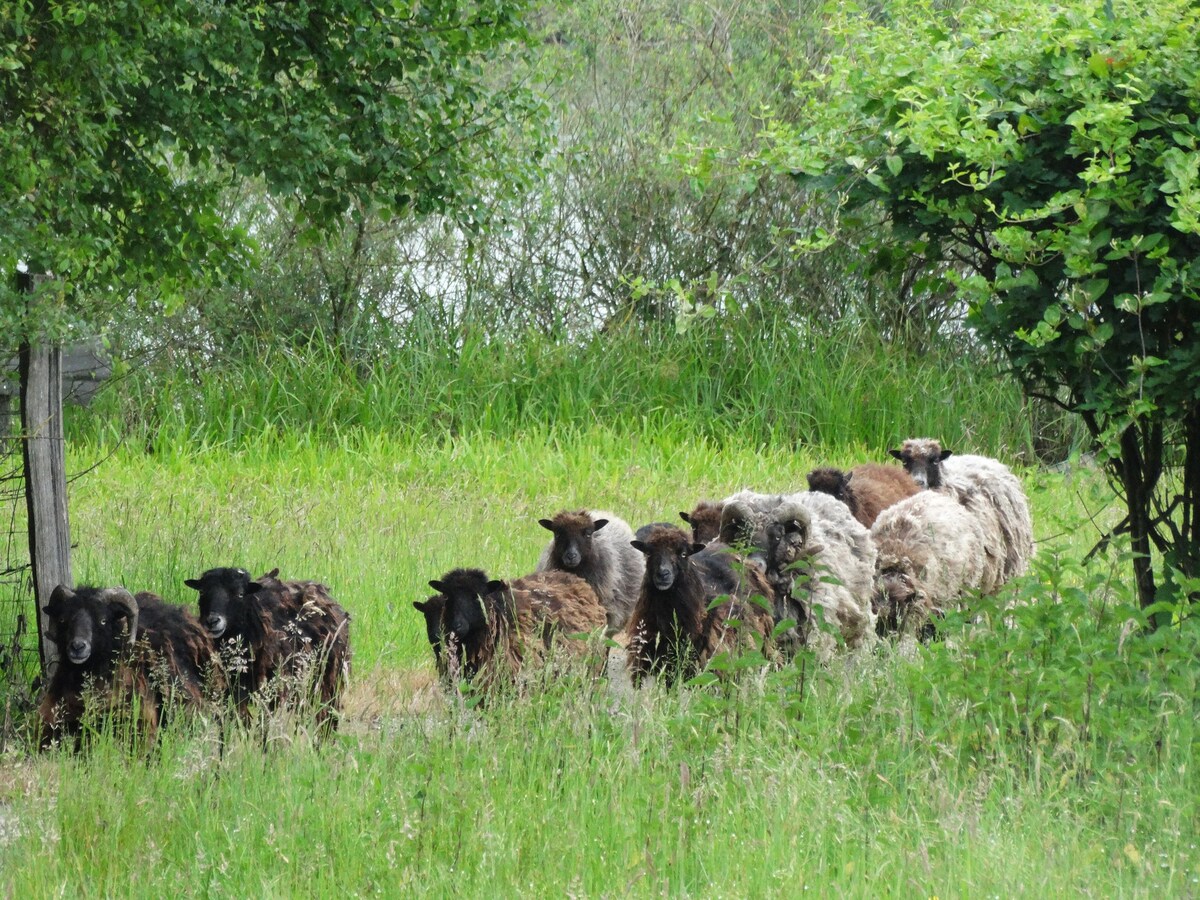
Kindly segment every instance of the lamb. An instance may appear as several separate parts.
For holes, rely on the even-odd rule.
[[[627,667],[634,685],[640,685],[646,674],[657,674],[669,683],[681,676],[687,679],[703,668],[719,653],[747,645],[773,657],[771,589],[762,573],[754,566],[743,565],[728,547],[714,543],[707,546],[692,542],[680,528],[670,525],[653,529],[644,541],[634,541],[633,546],[646,557],[646,569],[639,598],[630,619]],[[710,610],[710,605],[719,597],[728,598]],[[741,624],[731,627],[735,618]]]
[[[744,490],[723,501],[720,541],[750,549],[749,560],[762,566],[774,591],[776,622],[791,619],[797,624],[780,636],[780,643],[790,651],[806,643],[813,603],[823,609],[826,621],[837,629],[848,647],[856,649],[874,640],[874,619],[871,603],[874,593],[875,547],[866,529],[851,515],[846,505],[823,493],[803,492],[786,495],[767,495]]]
[[[38,711],[43,749],[57,739],[81,735],[88,691],[92,691],[113,709],[137,705],[140,731],[152,740],[163,717],[178,706],[197,709],[205,705],[205,687],[221,682],[214,643],[199,623],[186,609],[168,604],[155,595],[144,591],[135,597],[123,587],[70,589],[58,584],[44,610],[50,621],[47,637],[59,647],[61,658]]]
[[[536,566],[538,572],[554,570],[567,571],[584,579],[592,586],[607,613],[609,637],[617,633],[625,626],[639,593],[645,560],[631,545],[634,535],[629,525],[623,520],[609,512],[594,510],[561,511],[552,519],[540,519],[539,524],[555,535],[543,551]]]
[[[269,709],[281,704],[299,706],[315,696],[317,725],[323,732],[336,729],[342,693],[349,676],[351,655],[348,614],[331,595],[327,586],[313,581],[280,581],[277,568],[255,580],[242,568],[214,568],[184,583],[199,592],[200,619],[225,657],[235,659],[229,681],[230,692],[240,711],[246,713],[252,700],[264,702]],[[297,682],[306,683],[303,692],[295,692]]]
[[[810,491],[823,492],[846,504],[855,518],[869,530],[882,510],[907,497],[917,493],[921,488],[907,471],[899,467],[874,463],[863,463],[846,472],[833,467],[823,467],[812,470],[807,477]]]
[[[424,601],[413,601],[413,607],[424,615],[426,626],[426,634],[435,658],[435,664],[439,677],[444,680],[449,676],[443,643],[442,616],[445,605],[445,598],[438,593],[429,597]]]
[[[720,530],[721,510],[721,504],[710,501],[700,501],[690,513],[681,511],[679,515],[682,520],[688,523],[691,528],[693,541],[702,544],[707,544],[716,538]]]
[[[976,494],[967,498],[967,503],[951,492],[924,491],[885,510],[870,531],[876,547],[880,589],[876,602],[880,634],[895,632],[927,639],[933,632],[931,618],[960,607],[963,596],[972,591],[990,594],[1004,583],[1001,554],[993,545],[999,538],[998,528],[988,529],[990,506]]]
[[[1019,481],[1006,466],[994,459],[973,455],[952,455],[952,451],[943,449],[937,439],[919,438],[906,440],[899,449],[889,451],[894,458],[898,459],[921,487],[955,494],[968,500],[974,492],[984,497],[994,512],[996,525],[1000,531],[1000,547],[1003,552],[1002,576],[1004,583],[1024,573],[1034,552],[1033,528],[1028,501]],[[985,523],[985,529],[990,530],[989,523]]]
[[[562,636],[597,632],[608,624],[607,614],[591,584],[571,573],[554,570],[534,573],[511,581],[489,580],[484,570],[459,568],[428,584],[439,594],[423,605],[430,637],[442,677],[461,677],[486,691],[514,681],[522,669],[545,661],[558,646],[574,657],[595,654],[598,648],[595,641],[561,640]]]

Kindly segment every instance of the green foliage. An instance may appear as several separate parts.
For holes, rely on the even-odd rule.
[[[126,372],[87,410],[69,409],[71,436],[111,444],[123,439],[165,451],[169,447],[254,444],[264,434],[299,434],[310,440],[336,443],[346,433],[413,433],[433,438],[481,432],[505,436],[548,427],[565,433],[596,424],[633,433],[658,432],[722,441],[733,435],[749,442],[782,446],[868,446],[880,451],[915,432],[937,434],[955,446],[982,446],[1009,458],[1038,449],[1062,460],[1072,440],[1051,417],[1032,416],[1016,390],[986,359],[969,359],[949,348],[917,355],[887,344],[869,331],[842,326],[831,333],[806,331],[780,321],[763,331],[754,323],[731,324],[707,320],[678,335],[673,329],[625,330],[572,344],[528,334],[513,342],[496,341],[475,330],[466,330],[453,342],[433,333],[410,335],[410,343],[380,350],[369,365],[344,360],[336,348],[318,338],[301,350],[266,341],[248,341],[194,369],[166,361]]]
[[[835,16],[831,26],[841,45],[821,74],[802,83],[812,98],[797,126],[777,123],[768,159],[814,186],[834,187],[849,208],[882,210],[891,226],[889,237],[929,257],[954,259],[959,293],[971,306],[971,323],[986,340],[1004,349],[1026,388],[1083,416],[1129,505],[1136,560],[1145,560],[1152,544],[1192,576],[1200,563],[1197,499],[1200,480],[1200,318],[1195,315],[1200,279],[1200,230],[1195,213],[1200,192],[1196,177],[1200,89],[1194,76],[1200,41],[1200,12],[1192,2],[1173,0],[1147,14],[1140,4],[1114,3],[1102,11],[1092,2],[991,4],[971,3],[941,14],[924,2],[888,2],[874,19],[852,6]],[[1143,604],[1155,597],[1145,562],[1135,562]],[[1162,475],[1174,465],[1182,469],[1178,477]]]
[[[456,211],[469,223],[481,216],[482,196],[499,183],[520,183],[523,169],[511,163],[499,124],[530,115],[538,105],[526,85],[498,82],[491,67],[525,42],[527,0],[490,0],[381,5],[329,0],[302,3],[258,4],[13,0],[0,10],[0,168],[9,180],[0,228],[0,270],[12,273],[19,258],[58,277],[78,319],[104,321],[118,299],[135,293],[178,303],[179,289],[193,283],[221,283],[248,264],[249,235],[222,215],[221,192],[234,178],[259,178],[273,194],[294,198],[311,228],[327,228],[352,206],[396,211]],[[9,320],[23,301],[6,286],[0,305]],[[36,334],[46,323],[35,320],[26,326]]]

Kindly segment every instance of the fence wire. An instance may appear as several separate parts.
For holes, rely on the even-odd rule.
[[[37,647],[37,623],[33,619],[34,605],[28,537],[20,419],[16,398],[4,392],[4,385],[0,383],[0,752],[34,703],[35,680],[41,671]]]

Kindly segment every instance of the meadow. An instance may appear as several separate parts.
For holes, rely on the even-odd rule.
[[[910,654],[885,644],[876,653],[821,666],[804,653],[779,671],[747,670],[728,683],[636,690],[573,673],[480,709],[440,690],[415,601],[428,596],[427,581],[458,565],[480,565],[499,576],[530,572],[547,537],[536,518],[581,505],[614,510],[637,526],[744,487],[793,490],[812,466],[883,457],[875,441],[812,443],[763,440],[752,428],[705,434],[683,414],[640,424],[563,416],[554,427],[519,419],[508,429],[366,428],[284,418],[219,440],[200,432],[113,442],[79,424],[70,452],[71,492],[76,581],[155,590],[174,603],[195,602],[182,580],[216,564],[323,579],[353,615],[354,675],[341,732],[322,745],[301,722],[219,734],[206,722],[170,728],[155,746],[132,756],[118,737],[101,736],[87,754],[33,753],[13,743],[0,762],[0,884],[9,896],[698,896],[1194,896],[1200,893],[1196,720],[1198,636],[1189,620],[1149,636],[1141,631],[1120,547],[1081,564],[1102,528],[1119,518],[1104,480],[1084,462],[1051,470],[981,440],[970,449],[1005,454],[1029,489],[1038,543],[1036,570],[967,620],[947,621],[944,639]],[[980,429],[988,414],[962,411],[916,421],[913,433]]]

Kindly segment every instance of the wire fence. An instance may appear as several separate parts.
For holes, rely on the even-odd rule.
[[[6,743],[17,723],[34,703],[35,682],[40,672],[28,538],[20,417],[13,382],[0,371],[0,748]]]

